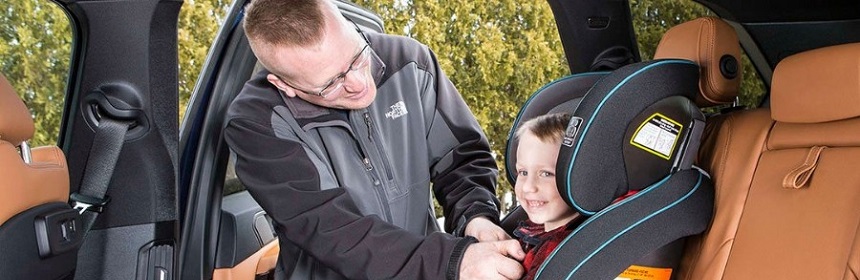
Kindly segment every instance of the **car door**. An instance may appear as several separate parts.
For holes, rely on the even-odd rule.
[[[165,0],[89,1],[55,1],[68,16],[73,35],[69,77],[67,81],[58,144],[66,153],[70,176],[70,193],[80,192],[83,178],[99,173],[110,182],[106,191],[109,200],[88,232],[78,253],[75,279],[143,279],[158,276],[164,279],[173,279],[173,253],[178,230],[176,197],[178,132],[177,115],[177,55],[176,20],[182,2]],[[120,141],[120,148],[111,150],[101,142],[94,140],[108,119],[129,122],[131,126]],[[101,161],[94,156],[95,152],[117,156],[116,164],[109,164],[103,168],[87,167]]]
[[[186,112],[186,118],[182,124],[180,141],[181,153],[179,186],[180,208],[185,211],[182,217],[182,240],[178,254],[180,271],[182,279],[249,279],[271,277],[277,259],[278,247],[269,218],[243,187],[233,171],[233,158],[223,138],[224,118],[229,105],[252,74],[261,69],[249,46],[241,24],[244,6],[249,1],[239,0],[233,4],[212,46]],[[338,1],[336,3],[343,13],[368,32],[383,32],[383,25],[378,16],[351,3]]]

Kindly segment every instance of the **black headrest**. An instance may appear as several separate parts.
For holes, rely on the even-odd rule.
[[[605,76],[609,72],[590,72],[567,76],[551,82],[545,85],[532,94],[526,102],[522,106],[509,132],[505,154],[505,162],[508,180],[513,186],[516,181],[515,173],[516,167],[515,168],[518,140],[513,136],[522,123],[535,117],[547,114],[565,112],[573,112],[579,104],[582,98],[586,93],[597,81]]]
[[[573,207],[583,214],[591,215],[609,206],[613,200],[631,191],[637,191],[666,179],[672,172],[691,168],[692,162],[704,124],[704,117],[692,101],[698,95],[698,66],[688,60],[666,59],[628,65],[607,75],[591,88],[576,109],[565,133],[557,164],[557,183],[561,196]]]

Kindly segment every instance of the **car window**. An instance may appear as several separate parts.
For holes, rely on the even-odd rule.
[[[690,1],[664,1],[642,0],[630,0],[634,28],[637,38],[640,54],[643,60],[649,60],[653,57],[657,46],[664,33],[673,26],[686,22],[693,19],[708,16],[716,16],[713,12],[700,4]],[[741,58],[743,66],[743,78],[738,99],[738,105],[750,108],[758,107],[766,93],[765,84],[755,69],[745,51],[742,49]]]
[[[210,48],[215,37],[226,16],[231,0],[208,0],[206,1],[185,1],[180,12],[178,26],[179,76],[179,119],[183,120],[187,105]]]
[[[36,133],[30,142],[32,146],[57,145],[69,74],[72,43],[72,32],[69,19],[58,5],[50,1],[1,1],[0,6],[0,56],[0,69],[30,109],[35,121]]]

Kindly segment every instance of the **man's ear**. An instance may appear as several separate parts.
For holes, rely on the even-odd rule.
[[[296,97],[296,95],[295,91],[274,74],[268,74],[267,77],[267,81],[274,85],[277,88],[284,94],[288,96],[289,97]]]

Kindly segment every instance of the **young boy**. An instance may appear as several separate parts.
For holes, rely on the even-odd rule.
[[[517,152],[515,193],[517,200],[528,216],[528,221],[523,222],[514,232],[514,236],[518,238],[526,253],[522,264],[526,272],[523,279],[531,280],[548,256],[585,218],[566,204],[558,192],[555,175],[556,164],[563,134],[571,118],[569,114],[547,114],[524,122],[515,133],[515,138],[519,140]],[[633,266],[631,268],[650,269],[655,276],[636,279],[670,279],[671,270],[656,268]],[[614,200],[616,202],[636,193],[632,191]],[[617,279],[626,279],[627,270]]]
[[[556,186],[555,169],[561,141],[563,137],[563,133],[571,117],[567,114],[547,114],[524,122],[515,133],[515,138],[519,139],[517,152],[515,193],[518,202],[528,215],[528,221],[523,223],[513,233],[519,240],[527,254],[522,264],[526,271],[525,279],[533,279],[541,264],[555,248],[581,221],[579,213],[568,206],[561,197]]]

